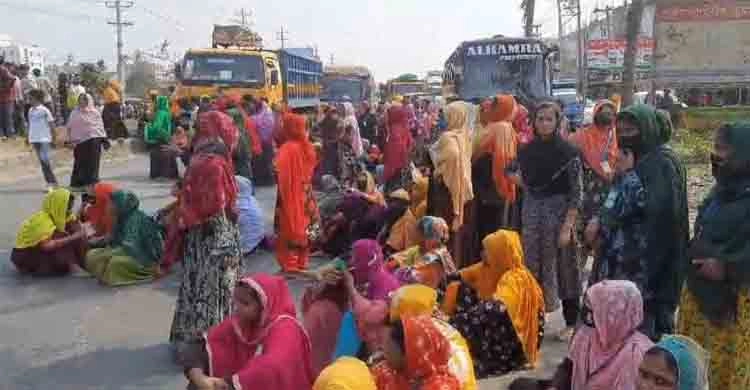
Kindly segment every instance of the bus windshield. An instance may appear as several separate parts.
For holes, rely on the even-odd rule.
[[[354,102],[358,102],[362,100],[362,84],[361,80],[342,77],[326,77],[322,82],[322,94],[321,99],[329,101],[336,101],[343,100],[346,96]]]
[[[252,87],[258,87],[265,84],[265,68],[261,57],[254,55],[210,54],[187,54],[184,61],[182,80],[185,85],[198,85],[225,84]]]

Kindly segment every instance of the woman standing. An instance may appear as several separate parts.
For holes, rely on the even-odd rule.
[[[144,138],[150,149],[150,176],[151,180],[160,178],[175,179],[179,177],[177,162],[174,155],[161,149],[164,145],[169,145],[172,139],[173,131],[172,115],[170,111],[169,97],[165,96],[158,96],[156,100],[156,110],[151,121],[144,130]]]
[[[95,184],[99,181],[99,173],[102,147],[108,147],[102,116],[95,108],[93,98],[88,94],[80,94],[78,101],[78,105],[72,112],[67,124],[70,141],[75,145],[74,152],[74,165],[69,185],[74,189],[79,190]]]
[[[109,80],[102,94],[104,102],[103,117],[104,126],[107,134],[110,139],[127,138],[128,134],[122,116],[122,87],[117,80]]]
[[[471,144],[467,127],[468,123],[468,105],[463,102],[455,102],[448,105],[446,112],[448,123],[448,128],[440,137],[439,141],[431,151],[434,170],[428,195],[428,215],[442,217],[449,225],[452,233],[449,245],[454,259],[459,266],[464,266],[469,260],[465,257],[471,250],[470,245],[465,245],[465,241],[470,236],[464,228],[465,216],[471,209],[470,203],[474,197],[471,173]]]
[[[236,147],[239,137],[231,118],[220,112],[208,112],[201,115],[200,129],[193,141],[194,154],[186,173],[177,208],[177,218],[180,231],[174,239],[181,242],[182,256],[175,256],[182,259],[183,274],[170,335],[170,342],[176,347],[178,354],[182,352],[183,343],[191,340],[209,328],[219,323],[230,313],[232,290],[236,283],[241,264],[240,237],[236,222],[237,217],[234,209],[238,191],[230,156]],[[168,269],[171,257],[162,265]]]
[[[410,131],[408,111],[402,106],[398,104],[394,104],[386,113],[387,121],[387,128],[386,142],[384,150],[384,169],[382,178],[387,193],[395,190],[399,188],[409,188],[407,184],[412,181],[408,179],[410,173],[409,166],[410,156],[414,142]]]
[[[558,129],[562,113],[554,102],[546,102],[538,105],[532,116],[534,127],[534,140],[519,152],[520,182],[525,190],[522,215],[523,224],[522,231],[523,241],[528,267],[542,286],[547,314],[557,310],[562,300],[566,328],[560,335],[561,340],[571,337],[578,318],[581,290],[580,260],[581,255],[575,232],[578,213],[583,201],[582,178],[582,162],[576,149],[560,137]]]
[[[255,182],[257,186],[268,186],[274,184],[273,169],[274,148],[273,143],[273,130],[275,127],[275,121],[274,114],[271,110],[266,101],[262,100],[258,103],[257,113],[251,118],[257,127],[262,149],[262,154],[256,155],[251,164],[254,168]]]
[[[310,243],[308,239],[308,228],[317,222],[318,214],[312,189],[312,180],[313,172],[317,163],[317,157],[313,146],[308,139],[306,128],[305,118],[295,114],[288,113],[283,115],[283,127],[276,162],[276,166],[278,182],[278,193],[275,217],[275,223],[278,235],[276,251],[277,260],[284,272],[297,272],[305,270],[308,265]]]
[[[691,262],[687,269],[687,285],[682,294],[678,327],[679,332],[694,339],[711,353],[711,388],[717,389],[736,390],[750,388],[750,302],[750,243],[747,239],[750,229],[750,123],[744,122],[725,126],[719,129],[715,135],[712,156],[712,172],[716,180],[715,186],[700,208],[695,224],[695,232],[689,251]]]
[[[485,237],[501,228],[519,230],[521,225],[520,221],[521,217],[520,200],[517,193],[517,186],[507,175],[506,170],[517,157],[518,137],[511,121],[518,105],[512,95],[498,95],[483,107],[486,112],[483,116],[487,122],[484,133],[480,136],[472,157],[472,179],[476,197],[475,201],[476,241],[481,242]],[[471,259],[476,258],[477,252]]]
[[[598,102],[594,109],[594,121],[593,125],[581,131],[573,133],[570,137],[570,141],[580,149],[583,158],[584,190],[584,198],[581,221],[586,225],[597,215],[600,208],[607,195],[614,176],[614,168],[618,154],[617,138],[615,132],[616,107],[614,103],[607,100]]]
[[[340,180],[339,144],[342,132],[342,128],[336,108],[330,105],[325,112],[323,120],[317,124],[322,140],[322,175],[329,174]]]

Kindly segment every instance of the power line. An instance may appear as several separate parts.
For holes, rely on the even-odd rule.
[[[137,5],[136,8],[142,10],[148,15],[153,17],[167,22],[174,23],[177,30],[181,31],[185,31],[186,29],[177,19],[161,14],[149,8],[145,7],[141,5]]]
[[[123,60],[123,55],[122,51],[124,47],[122,33],[123,27],[128,27],[133,25],[132,22],[123,20],[122,16],[123,10],[133,7],[134,2],[129,0],[116,0],[112,1],[105,1],[105,7],[115,10],[115,20],[107,23],[116,27],[117,63],[118,82],[123,83],[124,79]]]

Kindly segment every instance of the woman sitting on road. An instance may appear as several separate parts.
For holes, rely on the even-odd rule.
[[[418,283],[424,284],[435,289],[445,280],[445,276],[456,271],[451,255],[445,245],[448,241],[449,231],[448,225],[442,218],[427,216],[418,221],[417,228],[420,234],[420,244],[393,255],[389,263],[389,268],[393,269],[395,274],[403,284]]]
[[[500,230],[483,238],[482,262],[461,270],[458,274],[460,281],[450,283],[443,304],[444,311],[452,316],[451,323],[469,340],[475,359],[475,367],[480,377],[496,376],[520,369],[527,365],[533,366],[537,363],[544,327],[544,302],[541,288],[534,277],[523,264],[523,252],[519,234],[509,230]]]
[[[461,390],[460,381],[450,372],[449,365],[451,354],[451,347],[448,340],[437,327],[430,316],[405,317],[393,324],[385,343],[385,360],[371,369],[375,377],[378,390],[408,390],[416,388],[423,390]]]
[[[310,361],[310,342],[303,327],[296,318],[294,299],[284,279],[264,274],[257,274],[240,279],[234,289],[233,296],[235,312],[218,325],[209,329],[203,337],[192,342],[190,349],[181,362],[192,389],[218,389],[311,390],[314,381]]]
[[[641,390],[657,389],[662,390],[705,390],[709,388],[708,374],[710,357],[708,352],[693,340],[687,337],[678,335],[668,335],[663,337],[659,343],[647,351],[640,366],[636,389]]]
[[[136,195],[129,191],[116,191],[112,196],[111,212],[114,217],[113,231],[110,236],[94,238],[92,245],[106,244],[106,247],[91,250],[86,256],[86,269],[94,275],[103,284],[114,287],[151,281],[158,275],[164,247],[164,232],[161,226],[153,219],[139,209],[139,201]]]
[[[357,359],[349,357],[344,357],[339,359],[323,370],[314,383],[313,390],[376,390],[377,388],[373,377],[365,363]]]
[[[90,224],[95,236],[105,236],[112,233],[114,222],[110,207],[112,196],[116,189],[112,184],[101,182],[95,185],[92,190],[89,190],[87,198],[85,200],[87,204],[84,208],[82,214],[82,222]]]
[[[81,271],[80,267],[86,252],[86,234],[71,212],[74,204],[74,197],[67,189],[56,189],[46,195],[43,202],[42,210],[29,217],[21,226],[16,238],[16,242],[11,254],[11,260],[20,273],[38,276],[62,275]]]

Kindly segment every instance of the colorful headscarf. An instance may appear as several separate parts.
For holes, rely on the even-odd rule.
[[[91,223],[94,228],[97,235],[105,235],[111,233],[113,228],[113,216],[111,215],[109,207],[111,200],[112,193],[114,193],[116,189],[111,183],[99,182],[94,187],[94,194],[95,202],[86,209],[86,220]]]
[[[112,241],[112,246],[120,246],[136,261],[142,265],[149,266],[157,263],[161,260],[164,249],[164,233],[160,225],[152,218],[139,209],[140,201],[132,191],[120,190],[112,193],[112,203],[117,214]]]
[[[474,157],[474,161],[482,155],[487,154],[492,155],[492,173],[497,193],[508,203],[514,203],[517,197],[516,185],[507,176],[505,171],[508,165],[517,158],[518,136],[511,121],[517,109],[517,104],[512,95],[497,95],[487,109],[491,110],[487,116],[488,123],[479,138]]]
[[[373,377],[366,364],[358,359],[349,357],[342,357],[330,365],[321,372],[314,384],[313,390],[377,390],[376,385]]]
[[[423,389],[445,390],[460,389],[460,384],[457,378],[450,373],[448,365],[451,353],[451,347],[448,340],[437,327],[430,316],[418,316],[414,317],[406,317],[401,319],[404,328],[406,365],[407,375],[412,378],[421,380]]]
[[[346,127],[351,126],[352,130],[352,149],[356,155],[354,156],[359,156],[363,154],[364,150],[359,127],[357,119],[355,110],[351,102],[344,102],[343,107],[344,111],[343,124]]]
[[[169,105],[169,98],[166,96],[158,96],[156,100],[156,110],[152,122],[148,124],[144,130],[144,138],[146,143],[153,144],[166,144],[170,142],[173,129],[172,116]]]
[[[471,163],[472,146],[469,137],[468,123],[469,119],[469,107],[467,103],[461,102],[453,102],[447,106],[446,113],[448,124],[448,130],[443,133],[434,148],[434,177],[440,177],[450,192],[454,217],[452,221],[452,231],[457,231],[463,225],[464,209],[465,204],[473,199],[474,195],[472,182]]]
[[[450,232],[447,223],[443,218],[431,216],[425,216],[418,221],[418,228],[423,238],[423,239],[436,241],[440,243],[445,243],[448,241]]]
[[[391,292],[399,288],[400,284],[396,278],[384,268],[382,249],[376,240],[357,240],[352,247],[352,256],[351,260],[353,268],[353,274],[356,281],[361,284],[367,284],[367,298],[373,300],[388,300]]]
[[[231,155],[237,147],[239,140],[239,130],[235,125],[233,119],[228,115],[218,111],[210,111],[200,115],[199,119],[200,123],[198,131],[193,139],[193,145],[198,146],[206,142],[217,139],[221,140],[226,147],[229,154]]]
[[[610,167],[614,167],[617,157],[618,147],[614,121],[610,128],[601,128],[595,124],[584,130],[574,133],[570,138],[573,144],[577,145],[581,151],[587,165],[601,177],[606,177],[602,164],[606,160]],[[597,103],[593,112],[595,116],[605,107],[611,107],[614,113],[615,108],[615,104],[608,100],[602,100]]]
[[[708,375],[710,354],[693,340],[685,336],[677,335],[668,335],[663,337],[659,343],[654,347],[664,351],[672,356],[677,364],[678,371],[677,375],[678,381],[678,386],[677,390],[706,390],[709,385]]]
[[[16,238],[15,248],[22,249],[33,247],[45,240],[50,239],[55,232],[65,232],[66,223],[70,221],[68,210],[71,197],[70,191],[61,188],[52,191],[46,195],[43,201],[42,210],[32,215],[31,217],[24,221],[20,228]]]
[[[250,328],[244,326],[236,315],[231,316],[217,326],[209,330],[206,336],[206,342],[210,352],[209,375],[217,377],[231,377],[235,388],[290,389],[309,389],[314,381],[310,360],[311,348],[309,339],[303,327],[296,318],[294,299],[285,280],[279,277],[263,274],[254,274],[242,278],[239,283],[252,289],[260,301],[261,317],[258,323]],[[274,347],[263,348],[267,341],[272,342]],[[297,363],[290,365],[289,362],[296,359]]]
[[[638,369],[645,353],[654,345],[648,338],[637,330],[643,320],[643,301],[640,291],[633,282],[621,280],[606,280],[590,287],[586,293],[587,302],[592,312],[595,327],[584,325],[579,328],[571,343],[569,357],[573,363],[572,388],[609,388],[613,389],[634,388],[638,375]]]
[[[77,143],[83,142],[90,139],[97,138],[105,138],[106,134],[103,121],[102,116],[95,107],[93,98],[90,94],[86,93],[87,105],[84,109],[78,106],[72,111],[68,120],[67,126],[70,131],[70,137],[72,142]],[[77,102],[80,98],[80,95],[76,100]]]
[[[392,323],[404,317],[416,316],[423,315],[432,315],[436,308],[437,304],[437,294],[436,290],[421,284],[413,284],[400,287],[394,294],[390,306],[390,319]]]

